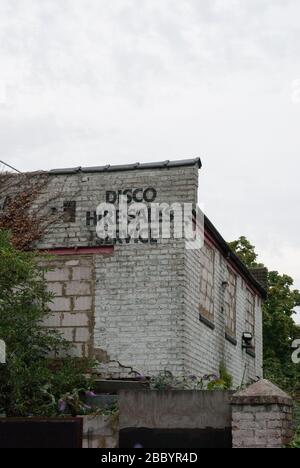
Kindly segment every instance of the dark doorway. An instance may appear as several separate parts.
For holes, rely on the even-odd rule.
[[[188,449],[215,448],[232,448],[232,438],[231,427],[223,430],[205,429],[161,429],[133,428],[131,429],[124,429],[120,431],[119,444],[120,448],[132,448],[138,446],[145,448],[179,449],[190,448]]]
[[[0,419],[0,448],[82,448],[82,432],[83,424],[82,419],[78,418],[62,419]]]

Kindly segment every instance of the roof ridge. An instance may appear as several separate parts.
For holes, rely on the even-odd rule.
[[[152,169],[173,168],[178,167],[188,167],[198,165],[199,169],[202,167],[202,163],[200,157],[192,159],[178,160],[172,161],[168,160],[161,162],[155,162],[143,163],[137,162],[132,164],[116,165],[97,166],[91,167],[82,167],[54,169],[49,171],[49,174],[56,175],[63,175],[80,173],[90,173],[88,172],[97,173],[113,172],[124,171],[139,170]]]

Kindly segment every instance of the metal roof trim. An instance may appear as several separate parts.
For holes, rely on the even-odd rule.
[[[191,159],[174,161],[170,161],[143,163],[138,162],[133,164],[119,165],[112,165],[88,167],[64,168],[51,170],[48,174],[55,175],[70,175],[75,174],[80,172],[85,173],[98,173],[117,172],[121,172],[137,170],[156,169],[171,168],[184,167],[188,167],[198,165],[199,169],[202,167],[201,158],[194,158],[196,159]]]

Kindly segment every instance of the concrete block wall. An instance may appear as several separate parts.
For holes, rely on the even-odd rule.
[[[48,290],[53,293],[54,297],[53,302],[49,304],[50,309],[52,313],[44,322],[44,326],[58,331],[69,341],[74,342],[73,354],[78,357],[87,357],[91,355],[93,346],[94,310],[94,261],[92,256],[64,256],[51,260],[47,266],[51,269],[46,273],[46,277],[48,284]]]

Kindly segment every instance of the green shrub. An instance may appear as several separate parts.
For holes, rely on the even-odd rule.
[[[45,269],[39,266],[39,258],[36,253],[18,251],[12,246],[8,233],[0,230],[0,338],[6,342],[7,352],[7,365],[0,365],[0,413],[4,413],[8,416],[20,417],[29,416],[53,416],[59,414],[59,402],[62,396],[69,392],[83,393],[90,388],[91,382],[84,376],[91,364],[90,362],[73,358],[70,355],[72,345],[62,338],[60,334],[42,327],[43,321],[51,314],[47,305],[54,298],[48,293],[44,277]],[[57,359],[57,355],[64,355],[63,359]]]

